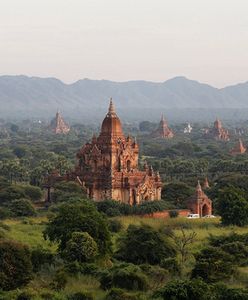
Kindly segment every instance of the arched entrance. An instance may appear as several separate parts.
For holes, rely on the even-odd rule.
[[[203,217],[207,215],[209,215],[209,208],[207,204],[204,204],[202,207],[202,212],[201,216]]]
[[[131,161],[129,159],[127,162],[127,171],[130,172],[131,170]]]
[[[132,191],[133,205],[136,205],[137,204],[136,193],[134,189]]]

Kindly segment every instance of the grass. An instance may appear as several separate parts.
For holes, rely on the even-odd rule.
[[[191,246],[191,251],[193,254],[201,250],[208,242],[208,237],[212,235],[216,236],[236,232],[240,234],[248,233],[248,227],[241,227],[231,226],[225,227],[221,226],[219,218],[213,219],[203,219],[189,220],[183,217],[173,218],[159,218],[155,219],[136,216],[123,216],[119,217],[115,217],[123,224],[123,230],[119,233],[113,235],[113,239],[114,251],[117,245],[116,241],[120,235],[124,233],[127,228],[130,224],[138,225],[145,224],[149,225],[165,235],[172,230],[173,230],[176,235],[181,235],[181,228],[184,228],[185,232],[189,233],[193,231],[197,234],[194,242]],[[38,216],[38,217],[15,219],[9,219],[2,222],[3,224],[8,226],[9,230],[4,229],[4,225],[2,228],[5,233],[6,238],[16,240],[26,244],[33,248],[42,246],[55,252],[57,247],[57,245],[44,240],[43,234],[47,221],[47,216]],[[99,300],[104,299],[106,292],[100,289],[100,285],[98,280],[91,276],[79,275],[74,277],[69,276],[67,284],[64,291],[58,293],[62,295],[67,295],[82,291],[86,291],[91,293],[94,295],[94,299]],[[45,291],[50,289],[49,284],[53,277],[53,270],[48,270],[33,279],[30,283],[27,288],[32,290],[39,295],[41,291]],[[239,273],[232,282],[228,283],[235,287],[242,287],[248,285],[248,267],[239,268]],[[192,268],[194,261],[193,255],[187,267],[187,273]],[[9,299],[15,299],[15,297],[11,298],[11,293],[8,295]]]
[[[47,219],[44,215],[41,217],[24,218],[18,219],[9,219],[4,221],[3,224],[7,225],[10,229],[5,231],[6,238],[15,240],[28,245],[32,248],[43,246],[41,247],[56,251],[57,245],[50,242],[46,240],[44,240],[43,233]]]

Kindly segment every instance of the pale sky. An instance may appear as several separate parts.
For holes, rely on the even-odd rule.
[[[106,79],[118,81],[137,80],[164,81],[176,76],[184,76],[219,87],[240,82],[248,81],[248,0],[0,0],[0,75],[7,75],[23,74],[31,76],[56,77],[68,83],[84,78],[97,79]]]

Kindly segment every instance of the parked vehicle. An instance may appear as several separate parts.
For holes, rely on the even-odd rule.
[[[189,219],[193,219],[200,218],[199,214],[190,214],[186,217]]]
[[[207,215],[203,216],[203,218],[216,218],[216,216],[212,215]]]

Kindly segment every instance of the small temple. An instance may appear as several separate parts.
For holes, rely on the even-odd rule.
[[[225,141],[229,141],[230,139],[228,130],[223,127],[221,121],[217,118],[215,122],[213,127],[209,129],[207,129],[205,133],[207,137],[213,138],[217,140]]]
[[[243,154],[245,153],[247,149],[243,144],[242,140],[240,138],[238,142],[236,145],[230,152],[230,154],[235,156],[236,155]]]
[[[198,180],[198,182],[194,195],[187,199],[187,207],[192,213],[197,214],[201,217],[212,214],[212,200],[209,199],[207,195],[203,192],[200,182]]]
[[[50,126],[52,130],[55,134],[66,134],[70,131],[70,127],[69,126],[64,120],[60,112],[58,111],[56,114],[55,118],[51,121]]]
[[[101,201],[111,199],[132,205],[140,204],[145,201],[161,200],[161,192],[162,184],[160,176],[158,172],[154,172],[152,167],[145,164],[142,171],[138,167],[139,147],[136,141],[129,136],[125,137],[122,128],[121,122],[115,111],[114,105],[112,99],[110,101],[108,112],[102,123],[101,130],[99,136],[93,135],[91,142],[86,143],[77,154],[77,162],[75,170],[63,177],[55,173],[48,178],[47,186],[49,192],[52,184],[57,181],[66,180],[72,180],[76,181],[84,187],[87,191],[88,196],[95,201]]]
[[[159,124],[157,129],[151,134],[153,137],[160,138],[172,138],[174,137],[174,133],[173,132],[169,127],[167,122],[162,114],[160,123]]]

